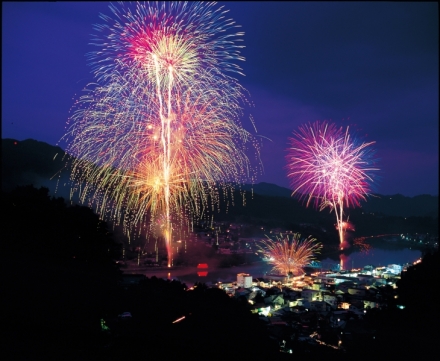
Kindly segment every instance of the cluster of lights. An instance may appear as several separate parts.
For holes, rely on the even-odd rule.
[[[331,345],[322,341],[318,339],[319,335],[316,331],[309,336],[309,337],[318,343],[318,344],[330,347],[334,349],[340,349],[342,342],[340,339],[338,342],[338,346]]]

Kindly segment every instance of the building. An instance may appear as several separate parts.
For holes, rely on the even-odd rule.
[[[337,297],[333,295],[329,294],[324,294],[323,297],[324,301],[332,307],[332,309],[336,309],[337,307]]]
[[[237,274],[237,286],[239,287],[248,288],[252,287],[252,276],[248,275],[250,274],[243,273],[239,273],[241,274]]]
[[[361,284],[365,284],[369,285],[374,283],[375,281],[375,277],[373,275],[369,274],[358,274],[357,276]]]
[[[364,297],[366,293],[366,289],[362,288],[348,288],[348,294],[359,297]]]
[[[311,302],[317,299],[320,293],[319,291],[310,289],[303,289],[301,293],[301,297],[305,300]]]
[[[386,273],[388,273],[388,272],[396,275],[401,273],[402,271],[402,267],[401,265],[393,264],[389,264],[386,269]]]
[[[364,308],[366,309],[369,308],[380,308],[380,303],[375,301],[367,300],[363,300],[364,304]]]

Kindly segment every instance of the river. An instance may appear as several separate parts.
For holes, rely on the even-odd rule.
[[[141,273],[149,277],[155,276],[159,278],[171,279],[177,279],[191,287],[196,282],[212,283],[232,281],[236,280],[238,273],[247,273],[254,277],[264,277],[264,275],[271,272],[271,266],[267,262],[261,261],[252,264],[228,268],[217,268],[209,267],[206,269],[199,269],[188,267],[165,269],[157,269],[144,267],[127,269],[124,273]],[[336,268],[337,265],[342,266],[342,269],[362,268],[367,265],[372,265],[376,267],[391,264],[397,264],[412,263],[421,257],[421,251],[407,248],[403,249],[387,249],[373,248],[366,252],[353,252],[347,255],[343,254],[339,254],[339,261],[328,258],[321,261],[322,269],[327,269]]]

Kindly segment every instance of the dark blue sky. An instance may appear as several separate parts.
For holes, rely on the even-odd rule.
[[[248,89],[255,107],[251,109],[259,134],[272,140],[264,140],[261,155],[266,172],[256,180],[288,187],[284,159],[288,138],[300,125],[317,120],[331,120],[338,125],[351,127],[366,141],[374,141],[380,170],[374,191],[383,194],[402,194],[408,196],[423,194],[438,195],[439,151],[439,72],[438,3],[394,2],[224,2],[231,18],[241,25],[245,33],[243,54],[247,60],[241,64],[246,76],[239,79],[241,84]],[[70,108],[84,86],[94,80],[84,54],[95,49],[89,44],[93,24],[102,22],[98,16],[100,12],[111,15],[107,3],[81,2],[2,2],[2,138],[26,139],[31,138],[55,145],[63,135]]]

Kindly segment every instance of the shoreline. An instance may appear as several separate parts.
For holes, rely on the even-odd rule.
[[[255,261],[251,264],[222,268],[216,266],[200,269],[194,266],[157,267],[137,266],[137,264],[129,263],[127,268],[120,270],[125,274],[143,274],[149,278],[154,277],[171,280],[177,280],[189,286],[193,285],[197,282],[209,284],[214,284],[218,282],[230,282],[236,281],[238,273],[246,273],[250,275],[254,278],[263,278],[272,271],[272,266],[268,262],[262,261]],[[375,247],[366,252],[355,251],[348,254],[339,251],[336,259],[332,259],[325,255],[319,260],[322,265],[321,270],[334,269],[339,265],[342,270],[358,268],[362,268],[367,265],[381,266],[385,266],[389,264],[399,264],[412,263],[422,256],[422,251],[405,247],[397,247],[381,249],[380,247]]]

